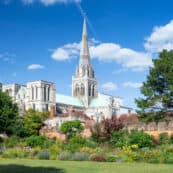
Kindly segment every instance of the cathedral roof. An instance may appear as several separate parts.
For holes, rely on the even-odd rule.
[[[111,103],[111,96],[99,93],[97,98],[92,99],[89,105],[89,107],[94,107],[92,108],[99,107],[106,107],[110,105]],[[119,98],[115,98],[114,96],[114,100],[116,103],[114,104],[119,104],[117,106],[121,104],[122,104],[120,99]]]
[[[84,106],[81,100],[78,98],[70,96],[60,94],[56,94],[56,103],[64,104],[67,105],[80,107],[84,107]]]

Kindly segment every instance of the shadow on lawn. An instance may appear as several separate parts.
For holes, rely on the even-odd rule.
[[[32,167],[21,165],[10,164],[8,165],[0,165],[0,173],[65,173],[65,170],[59,168],[49,167]]]

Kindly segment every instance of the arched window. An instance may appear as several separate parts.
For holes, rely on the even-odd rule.
[[[34,100],[34,88],[33,87],[31,88],[32,100]]]
[[[35,87],[36,93],[36,99],[38,99],[38,87],[37,86]]]
[[[85,93],[85,88],[83,84],[81,84],[81,93],[79,93],[83,96]]]
[[[49,102],[50,98],[50,86],[48,86],[47,93],[48,91],[47,95],[48,93],[48,98],[47,98]]]
[[[91,87],[93,86],[89,85],[88,90],[88,95],[91,96]]]
[[[75,96],[78,96],[79,94],[79,86],[80,85],[76,84],[75,89]]]
[[[95,96],[95,92],[93,91],[95,91],[94,87],[95,88],[94,84],[92,87],[92,96]]]
[[[45,85],[43,89],[44,93],[44,101],[46,101],[46,87]]]

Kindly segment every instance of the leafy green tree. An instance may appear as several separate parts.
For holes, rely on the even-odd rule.
[[[19,116],[17,104],[13,103],[12,99],[11,98],[8,94],[9,93],[3,92],[0,90],[0,133],[5,133],[9,135],[14,134],[15,134],[19,118]]]
[[[60,128],[61,132],[65,134],[66,134],[68,139],[75,136],[80,133],[83,129],[83,127],[80,121],[79,120],[76,120],[72,121],[67,121],[62,124]]]
[[[21,127],[20,128],[18,131],[18,135],[21,137],[26,137],[34,135],[39,135],[39,131],[43,125],[43,121],[48,117],[49,113],[39,112],[31,109],[27,111],[26,111],[24,115],[22,116],[20,124]]]
[[[144,96],[144,98],[142,98],[136,99],[136,102],[139,109],[139,110],[136,111],[141,115],[140,118],[143,121],[147,123],[151,122],[155,122],[157,123],[160,121],[165,120],[167,113],[173,110],[173,50],[170,51],[164,50],[159,54],[159,58],[155,59],[153,59],[153,67],[150,68],[149,73],[146,80],[141,88],[141,92]]]

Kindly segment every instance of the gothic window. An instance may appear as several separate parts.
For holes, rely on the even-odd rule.
[[[75,91],[75,96],[78,96],[79,94],[79,86],[80,85],[76,84]]]
[[[85,74],[85,68],[83,66],[82,71],[82,76],[86,75]]]
[[[85,93],[85,88],[83,84],[81,84],[81,95],[83,96]]]
[[[46,111],[48,111],[48,104],[46,104],[45,112]]]
[[[46,101],[46,89],[45,85],[43,89],[44,93],[44,101]]]
[[[50,85],[48,88],[48,102],[50,99]]]
[[[90,97],[91,95],[91,86],[90,84],[88,90],[89,90],[88,93]]]
[[[31,92],[32,96],[32,100],[34,100],[34,88],[32,86],[31,90],[32,94]]]
[[[93,84],[92,89],[92,96],[96,96],[95,95],[94,92],[95,94],[94,90],[95,86]]]
[[[38,87],[37,86],[35,87],[36,93],[36,99],[38,99]]]

